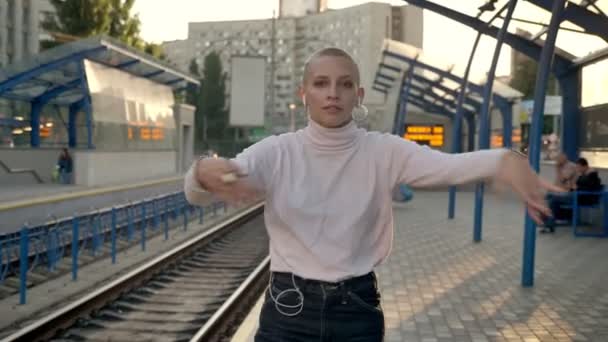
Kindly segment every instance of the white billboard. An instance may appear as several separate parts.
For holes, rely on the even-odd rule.
[[[230,125],[239,127],[264,126],[265,100],[265,77],[266,61],[265,57],[237,56],[232,56],[231,61],[230,102]]]

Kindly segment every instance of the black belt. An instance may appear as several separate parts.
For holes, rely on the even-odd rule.
[[[346,289],[350,289],[356,286],[360,286],[368,282],[373,283],[373,287],[377,287],[377,279],[374,272],[370,272],[364,275],[345,279],[338,282],[330,282],[311,279],[306,279],[290,273],[280,272],[272,272],[273,280],[286,285],[292,285],[292,279],[294,279],[297,286],[301,288],[322,288],[326,290]]]

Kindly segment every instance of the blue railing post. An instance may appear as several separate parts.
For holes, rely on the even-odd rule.
[[[201,207],[199,207],[199,224],[203,224],[204,218],[204,209],[201,205]]]
[[[131,242],[133,238],[134,231],[133,222],[132,212],[133,208],[132,204],[128,204],[130,205],[126,207],[127,213],[127,238],[128,242]]]
[[[186,204],[184,203],[182,207],[183,217],[183,227],[184,231],[187,230],[187,213],[188,209]]]
[[[74,214],[72,229],[72,244],[71,248],[72,262],[72,278],[75,282],[77,280],[78,268],[79,241],[79,221],[78,217]]]
[[[116,210],[113,206],[111,212],[111,252],[112,264],[116,264],[116,228],[117,230],[116,223],[117,225],[116,218]]]
[[[99,211],[97,215],[98,216],[94,216],[93,221],[93,243],[92,254],[96,256],[100,243],[99,238],[99,232],[100,228],[98,224],[100,220]],[[97,217],[97,220],[94,218]]]
[[[177,220],[179,219],[179,205],[178,198],[174,196],[172,201],[173,207],[174,219]]]
[[[561,14],[564,8],[565,0],[553,0],[552,15],[538,64],[539,68],[537,74],[534,95],[535,93],[532,118],[532,125],[529,136],[529,162],[532,168],[537,172],[539,171],[544,107],[547,82],[554,53],[555,44],[561,20]],[[524,242],[522,276],[522,286],[527,287],[533,286],[534,280],[534,267],[536,226],[526,211],[525,221]]]
[[[141,228],[141,245],[142,251],[146,251],[146,211],[145,202],[142,202],[142,209]]]
[[[56,237],[52,229],[48,228],[46,232],[46,238],[47,244],[46,242],[47,252],[46,250],[47,257],[48,271],[51,272],[54,270],[56,261],[58,260],[57,253],[57,249],[58,245]]]
[[[498,60],[505,36],[518,0],[509,0],[507,9],[507,13],[504,18],[503,24],[496,37],[496,45],[489,72],[488,72],[485,86],[483,90],[483,101],[480,115],[479,126],[479,149],[488,149],[490,140],[490,129],[489,125],[490,117],[490,104],[492,96],[492,91]],[[483,181],[476,185],[474,219],[474,242],[480,242],[482,234],[482,220],[483,208],[484,186]]]
[[[157,203],[156,199],[152,199],[153,213],[153,223],[154,229],[157,229],[159,226],[159,215],[157,207]]]
[[[168,240],[169,227],[169,217],[170,213],[169,208],[169,198],[167,197],[164,202],[165,202],[164,224],[164,239],[167,240]]]
[[[20,263],[19,261],[20,269],[20,283],[19,288],[20,300],[20,304],[26,304],[27,278],[28,265],[29,251],[29,230],[26,224],[21,230],[20,235]]]

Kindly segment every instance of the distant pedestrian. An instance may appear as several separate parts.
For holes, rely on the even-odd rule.
[[[61,184],[71,184],[72,182],[73,165],[73,161],[71,156],[67,148],[63,148],[58,160],[57,164],[59,173],[59,180]]]

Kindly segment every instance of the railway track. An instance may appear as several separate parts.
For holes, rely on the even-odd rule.
[[[262,217],[263,204],[260,204],[151,261],[130,273],[20,330],[7,337],[3,341],[161,341],[221,341],[230,336],[236,322],[243,317],[266,286],[268,275],[268,241]]]

